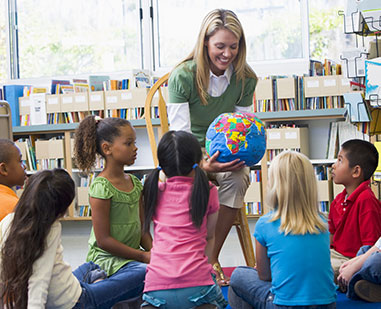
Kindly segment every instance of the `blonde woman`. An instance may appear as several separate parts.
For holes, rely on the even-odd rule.
[[[241,23],[232,11],[220,9],[216,9],[207,14],[202,23],[196,44],[191,54],[172,70],[169,80],[169,103],[167,107],[171,130],[183,130],[194,134],[197,138],[202,147],[204,147],[206,131],[211,122],[220,114],[226,112],[252,112],[253,95],[257,80],[256,75],[246,62],[246,47],[245,38]],[[249,170],[244,163],[237,160],[226,163],[217,162],[218,152],[212,158],[203,162],[202,167],[208,174],[209,178],[219,184],[220,209],[216,227],[215,244],[211,258],[211,262],[216,272],[219,285],[226,285],[230,282],[224,275],[218,260],[219,253],[236,217],[238,209],[243,206],[243,199],[249,184]]]
[[[336,291],[333,279],[333,273],[330,262],[329,235],[327,224],[323,216],[318,212],[317,185],[313,168],[307,157],[297,152],[287,151],[277,156],[271,164],[269,171],[268,194],[268,205],[273,209],[258,220],[255,228],[257,269],[246,267],[238,267],[232,274],[229,291],[229,301],[234,309],[249,304],[257,308],[276,308],[276,306],[285,306],[289,307],[300,306],[319,308],[336,308]]]

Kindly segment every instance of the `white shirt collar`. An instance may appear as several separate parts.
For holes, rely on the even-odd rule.
[[[228,83],[229,84],[230,84],[230,80],[233,73],[233,66],[231,63],[230,65],[225,71],[223,75],[219,76],[215,75],[210,69],[210,79],[214,78],[218,79],[219,78],[225,77]]]

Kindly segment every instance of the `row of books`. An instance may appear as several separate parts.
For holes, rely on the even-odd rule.
[[[351,91],[350,82],[347,78],[341,75],[341,65],[333,62],[334,61],[325,58],[324,63],[316,60],[310,60],[310,64],[309,75],[301,76],[270,76],[258,81],[255,93],[254,104],[254,112],[263,112],[313,109],[336,108],[341,108],[344,104],[342,96],[345,93]]]
[[[62,137],[56,137],[49,139],[45,140],[41,139],[34,140],[31,135],[27,138],[22,138],[17,140],[16,144],[20,150],[23,162],[25,164],[27,171],[35,171],[45,169],[61,168],[65,168],[64,151],[64,145]]]

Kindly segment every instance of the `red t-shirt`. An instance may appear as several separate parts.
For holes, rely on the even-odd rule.
[[[381,235],[381,202],[377,199],[369,186],[370,180],[362,182],[351,195],[345,200],[347,193],[345,189],[335,198],[331,205],[329,215],[329,230],[333,237],[331,247],[343,255],[350,258],[355,257],[357,252],[362,245],[373,245]]]

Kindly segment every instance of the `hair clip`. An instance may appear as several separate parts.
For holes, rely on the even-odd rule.
[[[157,168],[159,171],[162,170],[161,166],[158,166]]]
[[[196,162],[192,167],[192,169],[195,169],[198,165]]]
[[[94,118],[95,122],[98,123],[103,119],[99,116],[97,114]]]

